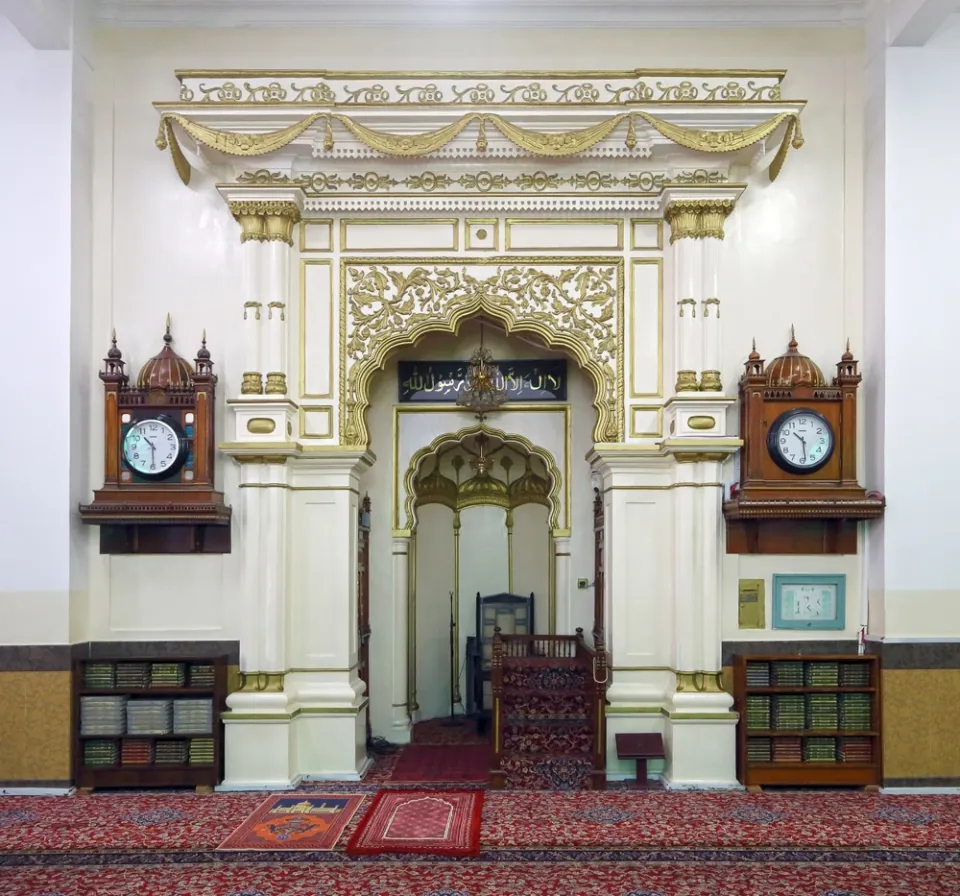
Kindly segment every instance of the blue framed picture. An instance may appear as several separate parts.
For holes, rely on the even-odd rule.
[[[843,630],[845,626],[845,575],[824,574],[773,575],[773,628],[795,630]]]

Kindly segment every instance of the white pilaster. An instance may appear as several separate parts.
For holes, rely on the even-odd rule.
[[[263,353],[266,377],[266,393],[274,395],[285,395],[287,391],[287,315],[286,311],[289,287],[290,246],[280,237],[265,243],[265,275],[264,280],[267,316],[263,347]]]
[[[240,391],[242,395],[262,394],[263,388],[263,370],[260,346],[263,315],[262,267],[261,243],[256,239],[248,238],[245,231],[242,235],[243,242],[241,257],[244,306],[243,310],[244,356],[243,377]],[[241,219],[241,228],[246,222],[249,227],[259,227],[259,220]]]
[[[393,629],[392,633],[393,655],[393,670],[391,716],[391,742],[406,743],[410,741],[411,723],[408,702],[408,628],[409,606],[409,563],[410,537],[394,536],[392,542],[393,576]]]
[[[554,592],[557,617],[564,621],[563,631],[572,632],[575,628],[571,613],[571,560],[570,537],[562,537],[554,536],[553,540],[554,556]],[[555,619],[550,622],[556,623]]]
[[[720,279],[721,237],[704,235],[701,241],[701,309],[702,363],[700,381],[700,390],[708,392],[721,392],[721,358]]]

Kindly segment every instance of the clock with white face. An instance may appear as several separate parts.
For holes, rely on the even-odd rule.
[[[186,438],[179,426],[172,420],[160,417],[134,421],[130,426],[123,439],[122,454],[125,464],[137,477],[148,480],[162,480],[175,475],[186,461],[187,451]]]
[[[768,451],[776,464],[786,471],[794,473],[811,473],[823,467],[831,457],[835,446],[834,432],[827,420],[819,413],[804,409],[793,409],[782,414],[776,419],[768,431],[767,442]]]

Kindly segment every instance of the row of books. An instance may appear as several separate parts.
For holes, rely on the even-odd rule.
[[[85,689],[102,690],[191,687],[213,689],[215,681],[215,666],[209,663],[157,662],[139,662],[87,662],[83,669],[83,683]]]
[[[748,730],[869,730],[871,726],[871,695],[852,693],[846,694],[747,695],[746,700],[746,726]]]
[[[187,765],[196,766],[214,764],[214,740],[210,738],[192,738],[188,740],[153,741],[126,739],[122,741],[93,739],[83,742],[83,764],[88,767],[140,766]]]
[[[747,741],[746,753],[748,763],[842,762],[867,763],[872,762],[872,742],[870,738],[845,738],[823,737],[798,738],[786,737],[771,738],[766,737],[750,737]]]
[[[210,734],[214,731],[213,699],[144,699],[130,698],[124,695],[108,696],[86,696],[80,698],[81,734],[85,736],[95,736],[191,734]]]
[[[819,661],[790,661],[751,661],[746,664],[746,684],[748,688],[771,687],[870,687],[870,665],[865,662]]]

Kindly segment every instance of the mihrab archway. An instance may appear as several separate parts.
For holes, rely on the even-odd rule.
[[[624,260],[607,257],[514,257],[489,259],[344,259],[341,264],[340,432],[345,445],[365,446],[369,439],[365,418],[373,373],[382,368],[393,349],[412,344],[429,332],[456,333],[463,320],[483,313],[502,324],[508,334],[514,331],[534,333],[550,347],[567,350],[587,373],[594,386],[595,442],[623,441],[624,332],[623,327]]]

